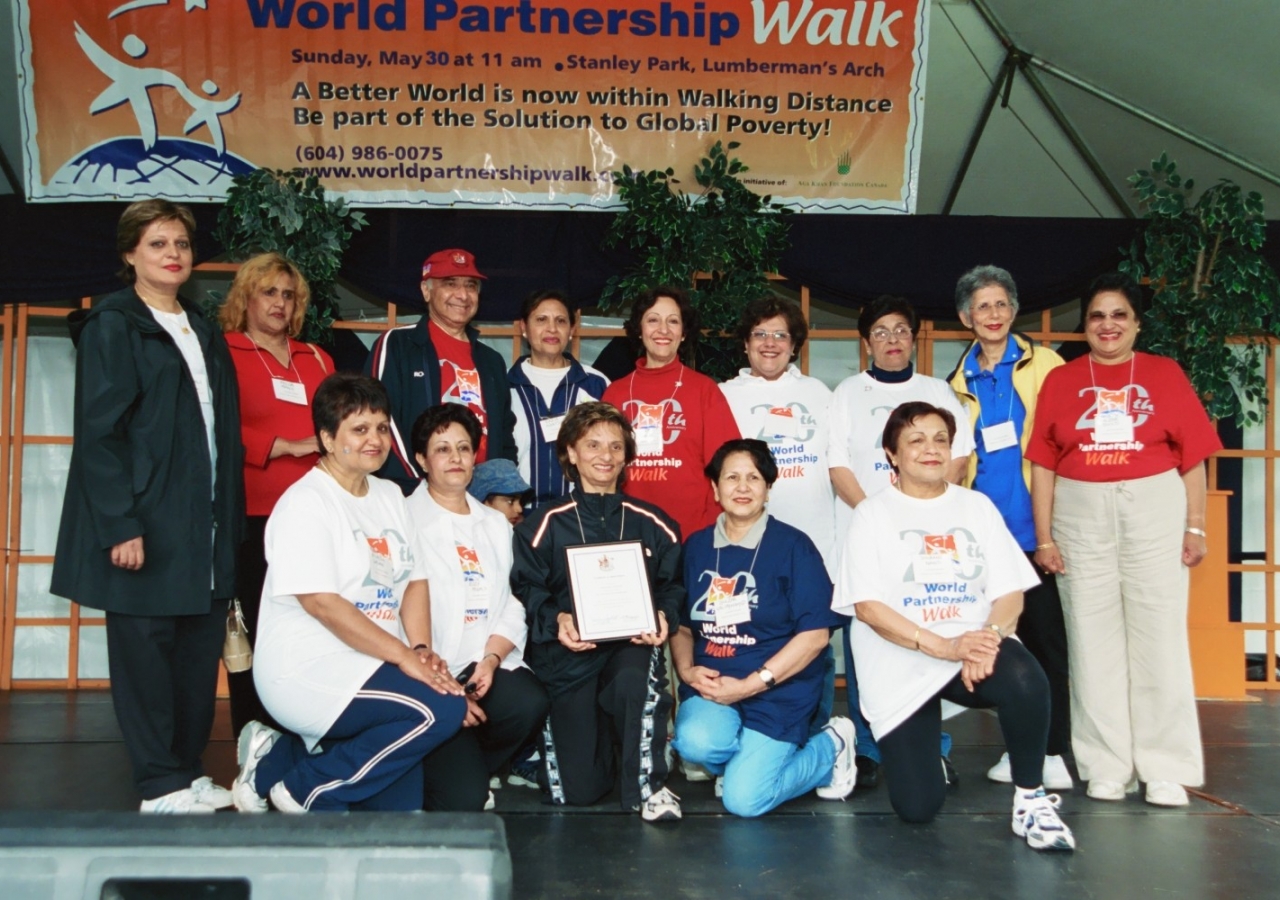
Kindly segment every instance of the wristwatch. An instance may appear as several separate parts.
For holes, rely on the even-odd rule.
[[[776,679],[772,672],[767,667],[761,667],[755,672],[764,683],[767,689],[773,688],[776,684]]]
[[[993,622],[989,623],[985,626],[986,629],[993,630],[997,634],[1000,639],[1004,639],[1004,635],[999,625]]]

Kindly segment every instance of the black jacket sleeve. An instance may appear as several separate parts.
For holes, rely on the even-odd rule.
[[[129,420],[141,390],[130,343],[132,330],[123,314],[105,312],[88,319],[78,341],[76,408],[74,412],[75,443],[80,471],[77,478],[84,490],[99,548],[104,550],[144,534],[145,530],[136,512],[133,451],[128,432]]]
[[[525,521],[513,532],[513,561],[510,579],[512,593],[524,603],[528,628],[528,642],[533,643],[547,643],[558,641],[558,625],[556,618],[561,609],[558,601],[551,587],[552,573],[552,554],[556,551],[550,534],[544,534],[541,547],[534,547],[531,542],[535,531],[529,526],[538,521],[536,517]]]

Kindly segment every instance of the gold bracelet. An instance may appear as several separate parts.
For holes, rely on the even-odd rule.
[[[1036,545],[1036,551],[1048,549],[1057,545],[1052,539],[1051,541]]]
[[[914,638],[915,648],[918,652],[921,649],[919,641],[919,636],[921,629],[920,627],[916,627]]]
[[[1190,527],[1184,529],[1185,533],[1189,533],[1204,538],[1208,538],[1205,529]]]

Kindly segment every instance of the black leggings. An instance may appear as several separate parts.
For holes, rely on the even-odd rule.
[[[1042,583],[1024,593],[1024,606],[1017,625],[1018,635],[1026,648],[1040,664],[1047,678],[1050,692],[1050,722],[1046,754],[1058,756],[1071,751],[1070,702],[1068,671],[1068,650],[1063,611],[1055,576],[1036,568]],[[1027,552],[1028,561],[1033,563],[1033,553]]]
[[[941,729],[941,703],[943,699],[970,708],[996,708],[1010,759],[1014,784],[1025,789],[1040,787],[1048,732],[1050,708],[1048,681],[1038,662],[1018,640],[1004,639],[992,674],[968,692],[959,674],[894,730],[878,738],[892,808],[905,821],[922,824],[931,821],[944,804],[946,786],[938,751]]]

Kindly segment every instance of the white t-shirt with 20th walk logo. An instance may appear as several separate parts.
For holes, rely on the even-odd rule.
[[[984,627],[994,601],[1005,594],[1034,587],[1040,581],[992,502],[985,495],[950,484],[942,496],[927,500],[907,496],[896,489],[884,490],[861,503],[853,512],[835,585],[833,610],[855,616],[855,603],[869,600],[880,601],[915,624],[948,638]],[[854,619],[851,644],[858,678],[861,707],[877,738],[895,729],[960,672],[961,663],[937,659],[886,640],[864,623]]]
[[[284,492],[267,523],[265,545],[268,568],[262,596],[254,664],[255,685],[265,705],[281,724],[302,736],[310,748],[324,735],[382,661],[349,647],[299,604],[298,594],[336,593],[352,604],[380,628],[404,641],[400,610],[405,589],[411,580],[426,580],[426,573],[413,554],[413,534],[403,494],[395,484],[370,476],[367,495],[355,498],[317,467]]]
[[[829,475],[828,448],[832,391],[818,379],[803,375],[793,363],[782,375],[772,381],[751,374],[749,369],[742,369],[737,377],[720,385],[744,438],[757,438],[768,443],[779,470],[779,478],[770,491],[768,511],[776,518],[805,532],[818,549],[831,577],[835,575],[835,497]]]

